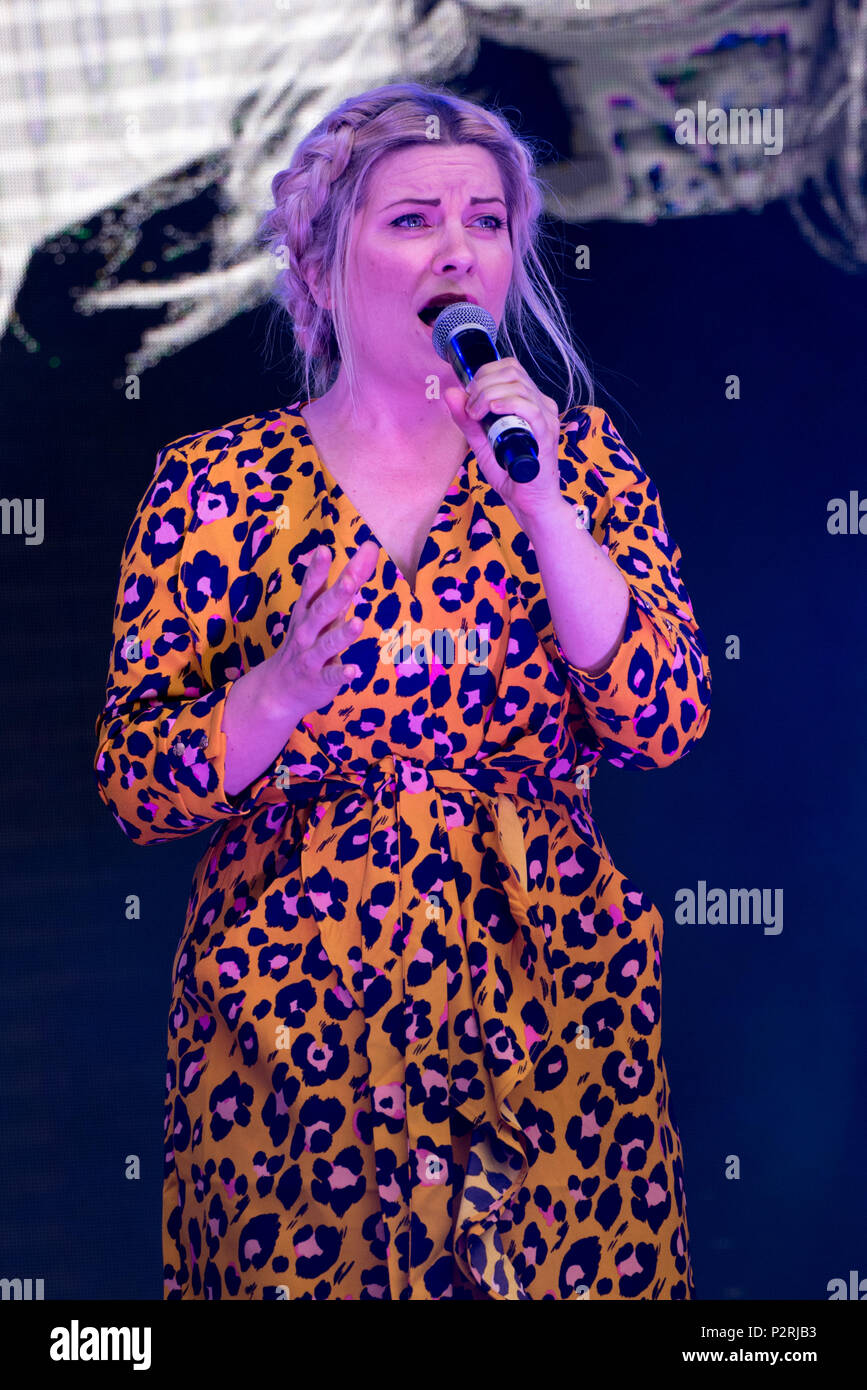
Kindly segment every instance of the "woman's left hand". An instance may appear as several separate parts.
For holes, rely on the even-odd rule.
[[[466,392],[461,386],[444,388],[443,397],[454,421],[463,432],[477,459],[485,479],[500,495],[522,526],[558,506],[562,500],[558,456],[560,423],[557,403],[541,392],[514,356],[483,364],[475,375]],[[515,483],[496,460],[479,420],[489,411],[497,415],[515,414],[526,420],[539,445],[539,472],[534,480]]]

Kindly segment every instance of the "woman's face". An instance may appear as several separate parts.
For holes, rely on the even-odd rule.
[[[496,159],[480,145],[442,145],[433,139],[428,146],[411,146],[383,157],[371,171],[365,205],[355,217],[347,270],[348,328],[360,378],[372,375],[402,390],[409,382],[424,388],[424,379],[431,374],[447,377],[446,385],[456,381],[453,371],[433,350],[431,325],[418,316],[434,297],[448,295],[483,305],[499,325],[512,275],[513,253],[508,230],[504,190]]]

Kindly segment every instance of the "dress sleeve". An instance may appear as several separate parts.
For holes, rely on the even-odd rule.
[[[605,669],[593,675],[569,662],[555,634],[554,643],[605,758],[615,765],[646,769],[665,766],[683,757],[704,734],[710,714],[711,678],[708,651],[680,573],[681,553],[666,529],[658,489],[623,442],[604,410],[598,407],[564,417],[566,448],[561,454],[561,483],[565,496],[583,511],[593,536],[619,567],[630,589],[624,637]],[[581,416],[585,430],[588,417],[594,428],[582,438]],[[569,461],[574,457],[584,462],[581,469]]]
[[[192,473],[184,448],[169,445],[158,452],[155,473],[130,527],[122,556],[104,705],[95,722],[97,746],[94,767],[98,793],[127,837],[137,844],[160,842],[195,833],[223,818],[249,815],[264,804],[286,801],[277,779],[285,749],[244,791],[230,797],[224,785],[226,744],[221,722],[231,681],[211,689],[204,674],[197,647],[197,637],[183,607],[179,577],[184,539],[190,525]]]

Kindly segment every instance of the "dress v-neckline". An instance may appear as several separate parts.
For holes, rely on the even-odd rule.
[[[469,461],[474,452],[468,447],[458,467],[439,503],[437,511],[423,542],[413,583],[406,577],[366,519],[361,509],[328,469],[314,441],[306,420],[302,412],[313,401],[299,402],[287,408],[285,413],[296,416],[304,428],[318,468],[331,497],[338,502],[342,497],[354,510],[371,540],[376,544],[383,564],[387,561],[393,565],[399,581],[406,586],[414,603],[420,601],[417,589],[419,575],[427,563],[426,554],[432,543],[433,533],[442,519],[444,512],[452,510],[451,495],[464,487],[468,496],[473,490],[469,480]]]

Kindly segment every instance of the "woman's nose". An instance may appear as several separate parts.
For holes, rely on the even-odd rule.
[[[441,240],[434,257],[434,269],[439,273],[454,271],[466,271],[473,266],[475,259],[473,248],[468,239],[466,231],[462,224],[454,226],[444,226]]]

